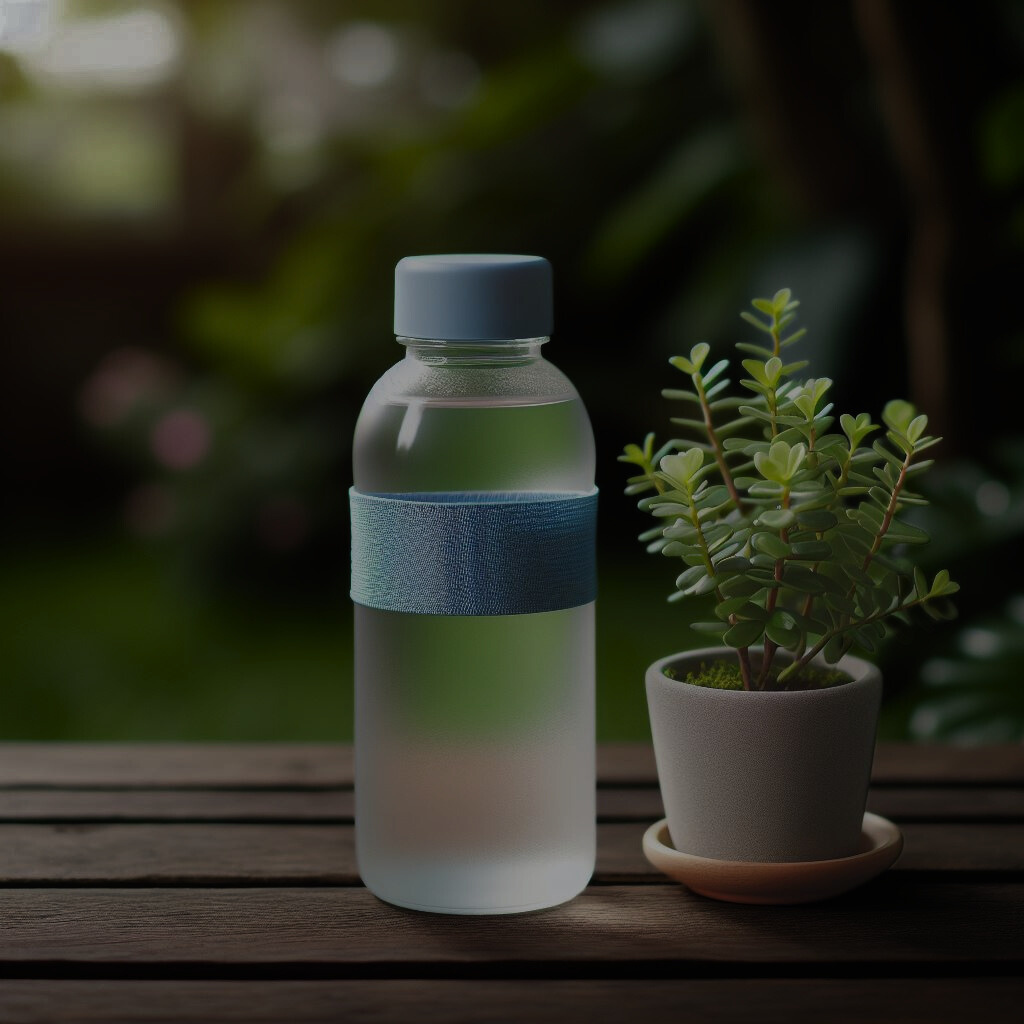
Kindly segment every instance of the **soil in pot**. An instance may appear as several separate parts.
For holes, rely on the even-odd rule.
[[[711,661],[702,661],[695,667],[682,674],[672,666],[666,666],[663,670],[664,676],[694,685],[725,690],[743,690],[743,682],[738,661],[715,660]],[[835,667],[807,666],[800,672],[780,685],[777,676],[785,664],[772,668],[763,690],[776,691],[796,691],[824,689],[850,682],[853,677]]]

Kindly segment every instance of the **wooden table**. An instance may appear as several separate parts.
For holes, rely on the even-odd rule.
[[[354,864],[350,749],[336,746],[204,745],[200,746],[0,744],[0,1021],[196,1021],[597,1022],[630,1020],[653,1012],[673,1021],[1020,1021],[1024,996],[1024,747],[965,750],[884,746],[878,750],[870,808],[900,823],[907,845],[891,872],[858,891],[828,903],[795,907],[750,907],[711,902],[667,881],[648,866],[639,850],[642,831],[661,814],[651,752],[643,746],[607,745],[600,750],[599,853],[595,881],[579,899],[554,910],[503,918],[433,916],[389,907],[361,888]]]

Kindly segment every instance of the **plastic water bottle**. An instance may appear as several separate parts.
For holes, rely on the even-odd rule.
[[[409,257],[396,266],[395,331],[406,355],[372,387],[355,431],[352,502],[355,623],[356,840],[359,871],[369,889],[387,902],[416,909],[459,914],[512,913],[556,905],[578,895],[592,875],[595,853],[594,637],[594,442],[587,413],[571,381],[541,356],[552,322],[551,265],[536,256],[457,255]]]

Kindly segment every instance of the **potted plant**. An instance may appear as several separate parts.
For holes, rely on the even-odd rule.
[[[850,653],[853,646],[871,653],[892,625],[918,609],[939,620],[954,614],[948,599],[958,588],[945,570],[930,579],[906,560],[905,549],[928,538],[902,517],[906,508],[926,502],[912,487],[931,462],[922,456],[940,439],[927,435],[927,418],[906,401],[889,401],[877,425],[867,413],[836,416],[828,399],[831,379],[795,379],[807,362],[786,362],[785,353],[805,332],[792,329],[798,303],[785,288],[769,299],[755,299],[743,318],[764,335],[762,344],[741,343],[744,393],[730,396],[724,358],[707,367],[710,346],[702,342],[670,362],[688,378],[688,387],[662,392],[687,407],[674,421],[687,436],[656,448],[653,433],[619,457],[637,468],[626,489],[658,523],[641,536],[649,550],[682,562],[672,600],[704,597],[712,612],[690,626],[716,645],[660,659],[647,670],[648,701],[660,782],[671,840],[676,850],[701,858],[748,863],[825,861],[853,857],[863,849],[862,832],[882,682],[876,667]]]

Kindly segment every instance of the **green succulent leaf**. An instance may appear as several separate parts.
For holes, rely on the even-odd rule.
[[[807,421],[813,421],[817,413],[817,408],[821,400],[832,385],[832,381],[828,378],[812,379],[808,380],[801,386],[790,392],[788,396],[802,413]],[[788,372],[794,372],[788,366],[783,369]]]
[[[749,312],[744,309],[739,315],[752,327],[756,327],[760,331],[764,331],[771,335],[771,324],[766,324],[758,319],[753,313]],[[742,341],[735,347],[740,348],[746,347]]]
[[[731,554],[714,563],[716,572],[719,575],[727,573],[745,572],[750,566],[750,560],[742,556]],[[739,550],[738,544],[735,549]]]
[[[694,477],[704,464],[704,452],[697,447],[680,454],[664,456],[660,462],[660,470],[672,483],[677,484],[684,490],[689,490]]]
[[[872,423],[869,413],[860,413],[856,417],[846,414],[840,415],[840,426],[850,443],[851,450],[858,448],[868,433],[878,429],[878,425]]]
[[[685,591],[707,575],[706,567],[702,563],[701,565],[691,566],[676,578],[676,586],[681,591]]]
[[[764,634],[764,623],[753,619],[742,619],[728,629],[723,636],[723,642],[730,647],[737,648],[747,647],[758,642]]]
[[[844,638],[840,635],[836,635],[831,638],[824,648],[823,653],[826,662],[833,664],[839,660],[846,652]]]
[[[799,641],[800,631],[794,617],[784,610],[776,610],[772,614],[765,626],[765,632],[768,638],[781,647],[786,648],[793,646]]]
[[[826,509],[809,509],[795,511],[799,526],[819,532],[824,532],[835,527],[839,521],[835,515]]]
[[[763,610],[751,602],[748,595],[739,595],[739,596],[726,599],[715,606],[715,614],[724,619],[728,619],[732,615],[736,614],[743,618],[755,618],[759,613],[763,614]]]
[[[721,373],[725,371],[729,365],[729,361],[725,358],[715,363],[709,371],[703,375],[703,383],[706,386],[719,377]],[[729,381],[721,381],[720,384],[725,385]],[[706,395],[711,393],[706,391]]]
[[[820,561],[831,558],[833,553],[832,547],[828,542],[821,540],[812,540],[792,544],[792,557],[806,561]]]
[[[792,553],[791,547],[775,534],[768,532],[754,533],[752,543],[755,549],[773,559],[785,559]]]
[[[807,455],[807,446],[801,442],[792,446],[784,440],[777,440],[772,443],[767,453],[763,452],[755,453],[754,458],[755,467],[761,475],[770,481],[782,484],[788,484],[799,470]]]
[[[923,435],[928,423],[928,416],[921,414],[912,419],[907,426],[906,433],[907,438],[912,442],[917,442]]]
[[[891,430],[903,435],[907,435],[910,424],[915,418],[917,414],[913,405],[905,400],[890,400],[884,407],[882,417],[884,424]]]
[[[926,543],[929,539],[929,535],[923,530],[915,526],[893,519],[886,535],[886,540],[895,543],[904,543],[915,544]]]
[[[930,589],[930,597],[939,597],[951,595],[959,591],[960,588],[958,584],[950,579],[950,573],[946,570],[940,570],[935,576]]]
[[[695,631],[704,634],[709,634],[721,638],[729,627],[727,623],[719,621],[703,621],[690,623],[690,628]]]
[[[787,563],[784,572],[783,580],[786,585],[791,588],[807,594],[820,594],[829,589],[829,582],[828,578],[804,566]]]
[[[747,359],[742,361],[742,365],[748,372],[754,381],[766,388],[772,386],[766,370],[766,364],[756,359]]]
[[[772,509],[761,512],[754,524],[756,525],[765,526],[771,529],[778,530],[789,528],[797,522],[797,517],[795,513],[788,509]]]
[[[690,360],[694,366],[696,371],[700,370],[710,352],[710,345],[705,342],[700,342],[693,346],[690,355]]]

